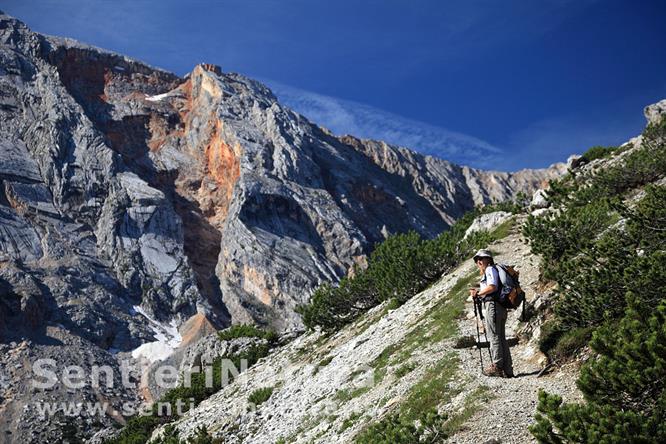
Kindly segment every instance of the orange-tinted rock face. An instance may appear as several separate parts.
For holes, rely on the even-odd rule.
[[[151,152],[158,154],[166,146],[175,147],[191,160],[180,165],[172,184],[175,197],[175,209],[183,221],[185,252],[196,275],[200,291],[211,300],[219,299],[219,283],[215,275],[215,269],[220,251],[220,230],[225,221],[233,196],[233,190],[240,177],[240,163],[241,149],[239,143],[225,139],[223,121],[218,117],[216,104],[221,98],[222,92],[208,76],[207,72],[216,70],[198,66],[189,78],[169,93],[169,97],[160,100],[159,107],[168,109],[169,115],[152,111],[148,127],[150,135],[147,144]]]
[[[217,331],[203,313],[198,313],[191,317],[180,327],[179,331],[182,337],[182,342],[178,345],[182,349],[202,338]]]
[[[224,223],[233,195],[233,190],[240,176],[240,163],[241,149],[239,143],[226,140],[224,136],[224,122],[216,116],[216,107],[210,105],[210,99],[220,100],[222,92],[208,76],[206,71],[216,71],[199,65],[189,78],[176,89],[175,99],[171,102],[180,122],[176,130],[171,132],[170,137],[178,139],[175,143],[186,153],[194,158],[195,164],[181,168],[175,185],[178,193],[197,204],[203,215],[212,225],[219,227]],[[152,132],[156,147],[162,144],[169,136],[163,136],[159,125]]]
[[[222,122],[217,120],[210,142],[205,150],[206,164],[206,175],[213,180],[217,187],[209,191],[201,187],[198,194],[200,204],[209,203],[204,213],[217,225],[221,224],[226,216],[232,197],[233,189],[240,176],[240,164],[239,160],[240,146],[236,143],[236,149],[232,149],[224,140],[221,133]]]
[[[264,275],[256,269],[245,264],[243,268],[243,289],[249,293],[255,295],[265,306],[271,306],[272,300],[271,292],[268,287],[269,286]]]
[[[220,229],[226,219],[234,188],[240,177],[241,146],[224,133],[224,123],[217,115],[217,105],[223,98],[223,92],[215,78],[222,72],[216,65],[198,65],[185,81],[169,74],[117,60],[110,61],[97,58],[88,50],[74,48],[62,50],[52,56],[64,85],[82,107],[91,121],[104,133],[108,144],[115,152],[119,153],[130,170],[171,198],[175,209],[183,223],[184,249],[196,276],[199,289],[210,300],[219,299],[219,283],[214,275],[220,249]],[[173,156],[174,149],[181,153],[177,164],[170,162],[165,169],[159,158],[168,146],[167,156]]]

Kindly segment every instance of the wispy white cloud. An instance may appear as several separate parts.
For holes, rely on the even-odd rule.
[[[284,105],[288,106],[317,124],[325,127],[338,135],[349,134],[362,138],[382,140],[388,143],[406,147],[427,154],[439,157],[456,163],[483,168],[492,168],[503,154],[501,149],[481,139],[404,117],[363,104],[302,90],[269,80],[264,79]]]

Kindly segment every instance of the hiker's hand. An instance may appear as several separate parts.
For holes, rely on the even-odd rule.
[[[478,291],[480,291],[476,288],[471,288],[469,289],[470,293],[470,296],[473,298],[477,298],[478,296]]]

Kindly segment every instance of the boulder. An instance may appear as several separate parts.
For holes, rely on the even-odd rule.
[[[648,122],[648,123],[655,124],[659,122],[663,117],[666,113],[666,98],[654,104],[647,106],[644,110],[644,114]]]
[[[542,189],[538,189],[540,190],[535,191],[532,197],[532,199],[530,204],[530,208],[533,209],[547,208],[549,205],[548,196],[546,191]]]
[[[511,213],[503,211],[494,212],[485,214],[479,216],[475,219],[467,230],[464,237],[467,238],[472,233],[479,231],[492,231],[492,230],[508,220],[512,217]]]
[[[546,208],[539,208],[539,209],[532,210],[530,214],[533,216],[538,217],[548,213],[550,209]]]

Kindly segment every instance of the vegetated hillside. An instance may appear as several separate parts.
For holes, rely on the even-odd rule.
[[[666,205],[666,99],[646,109],[648,126],[640,137],[616,149],[594,150],[589,154],[599,159],[575,170],[552,186],[548,194],[552,207],[543,215],[529,220],[525,229],[533,250],[544,257],[544,275],[557,283],[558,289],[553,308],[554,316],[542,329],[541,347],[559,363],[572,358],[589,343],[593,355],[582,368],[578,384],[585,398],[583,404],[569,404],[551,393],[540,393],[538,424],[531,429],[541,442],[665,442],[666,434],[666,299],[663,289],[666,284]]]
[[[388,298],[366,311],[330,324],[330,314],[316,309],[311,320],[330,332],[305,334],[266,358],[179,419],[153,433],[154,438],[177,441],[195,433],[229,442],[439,442],[447,436],[453,442],[479,442],[492,438],[510,442],[590,442],[661,442],[663,426],[664,318],[662,261],[666,218],[663,213],[666,119],[652,113],[666,102],[647,109],[650,122],[643,135],[616,149],[595,149],[572,161],[570,174],[533,202],[541,208],[503,224],[490,235],[451,239],[458,248],[441,250],[458,261],[439,281],[414,297]],[[528,323],[519,323],[515,312],[508,326],[519,344],[512,349],[518,378],[509,381],[479,376],[478,349],[464,348],[476,342],[470,304],[465,305],[468,286],[479,278],[472,263],[463,260],[478,243],[494,240],[490,245],[500,261],[518,265],[528,297]],[[413,277],[424,276],[409,264],[438,242],[419,244],[389,240],[390,250],[370,259],[369,271],[349,279],[344,289],[325,293],[334,308],[357,304],[354,280],[361,280],[363,288],[379,288],[372,272],[374,259],[390,268],[401,262]],[[582,367],[579,392],[575,386],[577,352],[584,348],[593,330],[592,355]],[[260,406],[248,403],[261,398]],[[409,241],[409,234],[395,238]],[[573,359],[573,366],[562,365]]]
[[[480,376],[478,350],[465,347],[474,328],[474,317],[468,298],[468,287],[479,280],[478,271],[472,261],[467,259],[449,271],[430,287],[399,306],[393,306],[389,300],[372,309],[348,325],[330,333],[315,332],[301,336],[260,361],[235,381],[174,422],[166,432],[183,440],[204,428],[207,433],[225,443],[307,442],[334,443],[367,442],[411,443],[430,436],[431,442],[442,442],[448,434],[452,442],[481,442],[479,438],[500,438],[505,442],[530,442],[530,435],[527,427],[535,410],[537,389],[544,388],[573,400],[578,399],[572,376],[560,377],[549,376],[537,379],[536,375],[543,365],[543,356],[536,351],[536,344],[523,338],[513,350],[517,372],[523,376],[511,381]],[[508,215],[500,226],[491,227],[493,234],[485,239],[500,261],[514,263],[520,268],[531,304],[548,295],[541,290],[539,279],[539,258],[530,252],[520,233],[520,227],[525,217]],[[500,424],[482,424],[486,406],[493,398],[500,405],[509,405],[521,412],[522,424],[516,424],[507,418]],[[519,313],[511,313],[510,335],[515,338],[527,325],[518,321]],[[271,395],[255,408],[250,402],[255,393],[269,389]],[[485,363],[488,363],[487,350],[483,349]],[[413,425],[418,419],[424,427]]]
[[[70,40],[36,34],[16,19],[0,13],[0,363],[3,369],[0,405],[0,434],[13,442],[45,442],[62,440],[63,428],[83,439],[101,427],[122,421],[121,406],[155,396],[145,384],[127,388],[120,383],[119,361],[126,358],[155,361],[175,351],[179,360],[185,348],[215,328],[242,322],[267,324],[278,330],[303,327],[295,306],[307,302],[313,289],[323,282],[337,282],[356,264],[363,265],[375,244],[391,234],[411,230],[431,239],[476,205],[510,198],[520,191],[528,193],[563,171],[563,166],[510,173],[479,171],[380,142],[334,136],[281,105],[264,85],[205,63],[183,78],[132,59]],[[48,391],[34,391],[30,385],[31,366],[37,359],[57,357],[58,370],[77,363],[89,374],[92,365],[109,365],[118,377],[112,389],[89,386],[70,391],[61,384]],[[44,402],[89,402],[108,402],[107,415],[93,418],[82,414],[66,418],[62,410],[43,419],[32,406]],[[132,381],[141,380],[138,369]]]

